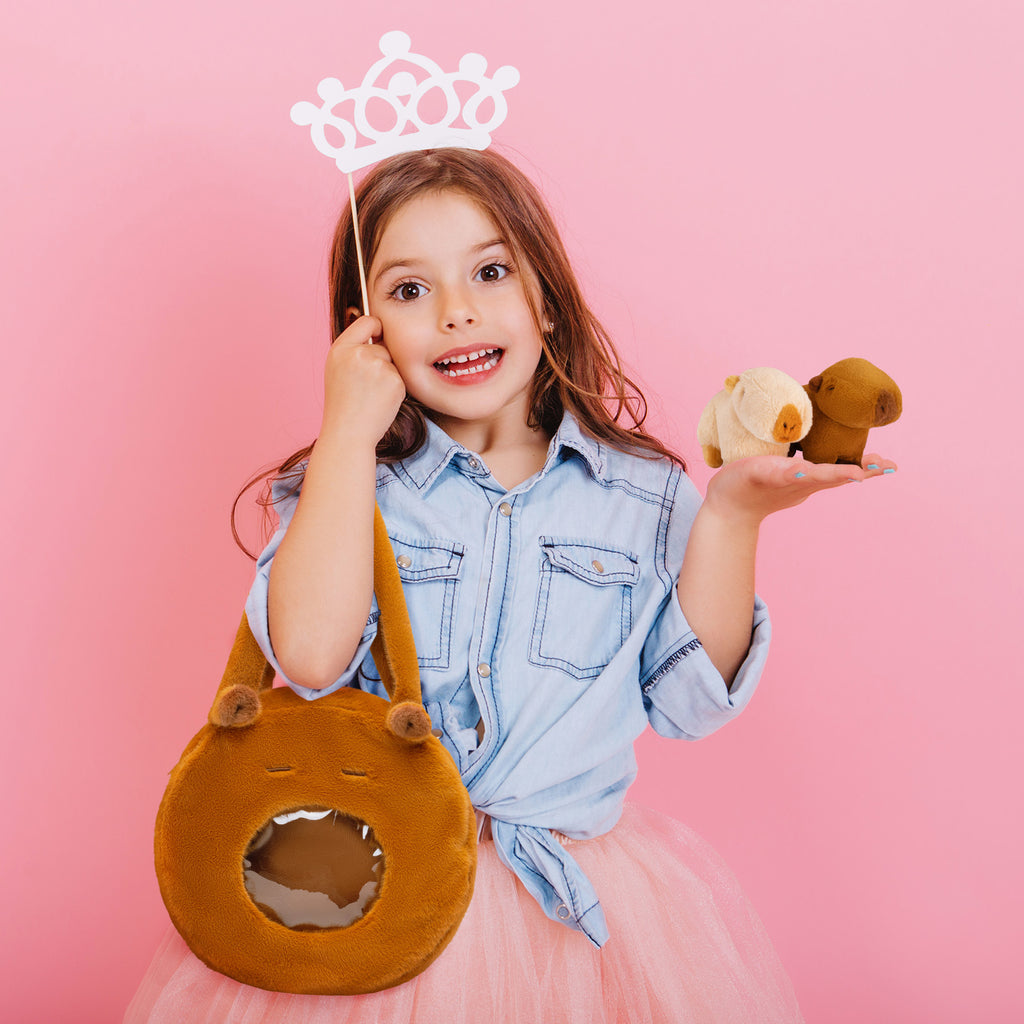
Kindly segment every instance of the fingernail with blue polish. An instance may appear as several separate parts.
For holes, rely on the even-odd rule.
[[[807,475],[801,472],[799,472],[795,474],[795,479],[801,479],[803,478]]]
[[[876,464],[869,464],[866,468],[870,470],[876,470],[880,467]]]
[[[891,474],[895,473],[895,469],[891,468],[886,468],[888,469],[883,470],[883,474]]]

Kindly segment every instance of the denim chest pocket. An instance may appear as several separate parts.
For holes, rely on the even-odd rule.
[[[632,629],[632,594],[639,577],[638,557],[631,552],[587,541],[541,536],[540,577],[531,639],[530,660],[535,665],[558,669],[577,679],[596,678],[621,647]]]
[[[460,574],[465,548],[460,542],[439,539],[415,540],[393,535],[389,537],[395,554],[416,647],[420,668],[443,670],[450,667],[452,636]],[[380,677],[371,655],[367,654],[358,673],[368,680],[377,681]]]

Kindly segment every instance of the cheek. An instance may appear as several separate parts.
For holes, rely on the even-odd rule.
[[[524,326],[524,337],[529,338],[529,351],[534,364],[539,362],[543,354],[543,341],[542,336],[531,316]]]
[[[510,301],[503,310],[503,315],[506,323],[523,342],[535,343],[539,352],[541,343],[539,329],[531,308],[525,301],[521,294],[514,301]]]
[[[378,315],[382,325],[382,335],[383,343],[396,366],[401,367],[412,362],[418,351],[422,350],[423,346],[417,344],[417,336],[407,318],[398,318]]]

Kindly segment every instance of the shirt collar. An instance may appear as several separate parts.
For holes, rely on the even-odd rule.
[[[584,432],[574,414],[566,409],[558,430],[552,440],[543,472],[547,472],[552,466],[566,457],[563,453],[567,449],[580,455],[587,463],[594,477],[604,481],[606,468],[604,452],[600,443],[594,438]]]
[[[470,475],[484,475],[482,459],[476,454],[470,451],[450,437],[427,417],[426,422],[427,434],[425,443],[413,454],[393,467],[421,490],[426,490],[433,484],[444,469],[454,460],[458,460],[460,470]],[[559,427],[552,439],[541,475],[546,475],[553,467],[573,453],[583,457],[596,479],[604,480],[605,458],[599,442],[583,432],[574,414],[566,409]],[[480,464],[474,467],[474,461]]]

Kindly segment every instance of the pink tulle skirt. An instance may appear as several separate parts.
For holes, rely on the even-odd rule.
[[[600,951],[581,934],[548,919],[512,873],[499,860],[492,841],[480,842],[473,901],[450,945],[426,971],[403,985],[382,992],[355,996],[315,996],[275,993],[242,985],[205,967],[172,929],[160,947],[124,1018],[125,1024],[390,1024],[403,1021],[418,1024],[609,1024],[651,1022],[670,1024],[779,1024],[803,1021],[792,987],[758,917],[726,865],[709,845],[681,823],[639,805],[627,803],[621,820],[608,835],[570,844],[570,850],[601,896],[611,937]]]

